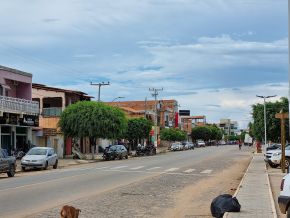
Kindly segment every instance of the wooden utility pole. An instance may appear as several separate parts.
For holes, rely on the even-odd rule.
[[[282,111],[279,113],[275,114],[275,118],[277,118],[281,120],[281,153],[282,151],[281,158],[281,165],[282,173],[285,173],[285,143],[286,145],[285,136],[285,119],[288,119],[289,117],[288,113],[283,113],[283,111]]]

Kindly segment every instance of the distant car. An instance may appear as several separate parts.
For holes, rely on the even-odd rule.
[[[175,142],[177,143],[172,143],[170,147],[170,150],[173,151],[178,151],[183,150],[183,145],[179,142]]]
[[[128,152],[124,145],[111,145],[107,150],[106,148],[103,155],[103,159],[108,160],[115,160],[116,158],[121,160],[121,159],[125,158],[128,159]]]
[[[27,168],[35,168],[46,169],[50,166],[53,166],[54,169],[56,169],[58,165],[58,158],[53,148],[47,147],[33,147],[35,148],[31,148],[27,153],[21,160],[21,167],[24,172]]]
[[[197,147],[205,147],[205,142],[202,140],[197,140]]]
[[[286,174],[288,175],[284,176],[281,182],[280,189],[280,195],[278,197],[278,202],[280,210],[282,214],[286,214],[287,212],[287,218],[290,218],[290,174]]]
[[[186,141],[188,142],[184,142],[182,143],[183,147],[184,150],[193,149],[194,149],[194,147],[193,143]]]

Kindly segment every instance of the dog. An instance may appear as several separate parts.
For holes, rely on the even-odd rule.
[[[66,205],[65,204],[62,208],[60,213],[61,217],[62,218],[78,218],[79,216],[79,212],[80,214],[81,210],[76,208],[72,206]]]

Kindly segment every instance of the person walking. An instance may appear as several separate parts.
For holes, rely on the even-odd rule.
[[[239,150],[241,150],[242,144],[241,138],[238,142],[239,146]]]

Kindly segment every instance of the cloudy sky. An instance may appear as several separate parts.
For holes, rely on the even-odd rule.
[[[97,87],[89,85],[91,81],[95,83],[110,81],[111,86],[106,86],[101,89],[101,101],[110,101],[119,96],[126,97],[121,100],[134,100],[153,99],[148,88],[163,88],[158,97],[162,99],[177,99],[181,109],[191,109],[191,115],[206,115],[208,122],[217,122],[221,118],[228,118],[239,121],[240,127],[244,128],[250,120],[251,105],[263,101],[254,96],[278,94],[277,99],[288,94],[288,27],[287,0],[141,0],[52,0],[48,1],[40,0],[12,0],[1,2],[0,13],[0,65],[19,69],[33,74],[33,82],[58,87],[80,90],[98,98]]]

